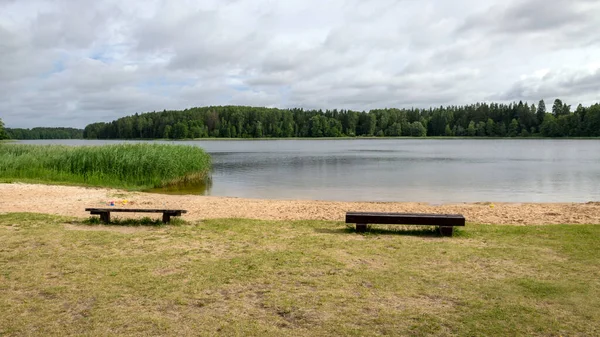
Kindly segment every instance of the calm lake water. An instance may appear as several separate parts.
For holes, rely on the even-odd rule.
[[[537,140],[393,139],[346,139],[342,140],[288,140],[194,141],[166,142],[199,146],[212,155],[214,165],[212,184],[203,191],[196,190],[192,192],[208,195],[257,198],[368,201],[413,201],[433,203],[475,202],[479,201],[514,202],[583,202],[600,200],[600,140]],[[122,141],[59,140],[55,141],[21,141],[21,143],[83,145],[117,143]]]

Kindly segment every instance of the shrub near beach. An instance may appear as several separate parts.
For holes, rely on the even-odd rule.
[[[97,186],[104,186],[139,189],[201,183],[207,179],[211,165],[210,156],[198,147],[179,145],[153,144],[128,144],[72,147],[51,145],[47,146],[34,145],[0,144],[0,179],[29,181],[70,183]]]

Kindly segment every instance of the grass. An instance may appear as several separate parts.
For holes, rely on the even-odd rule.
[[[42,335],[47,336],[95,336],[122,335],[141,336],[252,335],[257,336],[406,335],[423,336],[592,336],[600,334],[600,249],[600,225],[499,226],[470,224],[452,238],[440,237],[428,228],[406,231],[377,226],[362,236],[342,223],[310,221],[284,222],[233,219],[181,224],[177,226],[140,226],[143,222],[122,226],[94,225],[85,220],[33,214],[0,214],[0,313],[0,336]]]
[[[182,145],[152,144],[126,144],[95,146],[82,146],[78,147],[53,145],[0,144],[0,181],[5,182],[17,181],[43,183],[55,183],[135,189],[142,189],[202,183],[208,178],[211,165],[210,157],[201,148]]]

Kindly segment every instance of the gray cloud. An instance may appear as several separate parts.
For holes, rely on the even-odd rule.
[[[548,44],[554,49],[562,44],[572,45],[578,43],[588,43],[596,38],[594,34],[589,34],[590,30],[600,28],[600,22],[597,18],[600,13],[600,2],[593,0],[555,0],[551,1],[541,0],[514,0],[495,4],[486,10],[467,16],[462,25],[457,28],[458,34],[484,32],[490,35],[500,34],[510,40],[515,38],[516,34],[528,34],[537,41],[537,45]],[[548,41],[543,41],[544,37]]]
[[[475,0],[445,1],[374,0],[288,1],[273,2],[268,0],[236,1],[138,0],[123,2],[112,0],[85,2],[73,0],[46,0],[14,1],[0,0],[0,116],[9,127],[30,127],[42,125],[83,127],[87,123],[110,120],[137,112],[182,109],[194,106],[234,104],[284,107],[366,109],[388,107],[426,107],[444,104],[463,104],[492,99],[502,101],[552,99],[559,96],[567,102],[588,104],[598,100],[600,45],[596,32],[600,30],[600,3],[592,0],[558,1],[524,0],[480,2]]]
[[[589,70],[578,69],[567,71],[548,72],[542,76],[532,76],[524,78],[516,82],[505,92],[491,96],[490,99],[509,100],[533,100],[541,98],[549,99],[559,97],[576,98],[580,100],[591,99],[591,100],[600,101],[600,63],[595,70],[587,69]]]

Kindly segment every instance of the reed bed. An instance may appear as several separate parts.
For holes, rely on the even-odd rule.
[[[156,188],[169,186],[201,183],[209,177],[211,165],[210,156],[200,148],[182,145],[154,144],[126,144],[95,146],[30,145],[4,143],[0,145],[0,179],[7,180],[64,183],[134,189]]]

